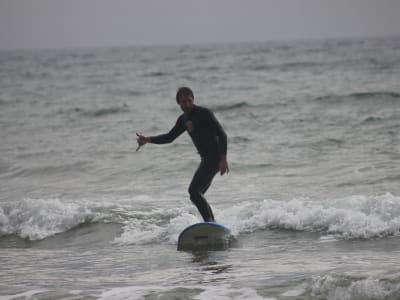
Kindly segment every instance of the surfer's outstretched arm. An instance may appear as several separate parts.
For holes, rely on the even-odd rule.
[[[138,147],[136,150],[137,151],[144,145],[147,143],[160,144],[165,144],[173,142],[176,138],[184,132],[186,128],[183,124],[182,120],[182,116],[180,117],[179,117],[175,125],[168,133],[159,135],[158,136],[146,137],[138,133],[136,133],[137,137]]]

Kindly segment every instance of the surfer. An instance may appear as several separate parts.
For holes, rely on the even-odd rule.
[[[198,209],[205,222],[216,222],[211,208],[204,196],[211,184],[214,177],[218,172],[222,175],[229,172],[227,160],[227,137],[224,130],[212,112],[208,109],[194,104],[194,95],[191,89],[187,87],[182,87],[177,90],[176,101],[184,113],[178,118],[174,127],[168,133],[155,136],[147,137],[137,133],[138,150],[147,143],[160,144],[171,143],[186,130],[190,136],[201,158],[200,164],[193,177],[188,190],[191,200]]]

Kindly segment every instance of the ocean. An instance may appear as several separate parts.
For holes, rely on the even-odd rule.
[[[275,299],[279,300],[300,299],[400,299],[400,37],[312,40],[166,46],[116,47],[96,49],[18,50],[0,52],[0,299],[194,299]],[[235,245],[225,251],[177,252],[177,236],[187,226],[202,220],[189,199],[187,189],[200,158],[186,132],[170,145],[147,144],[136,152],[136,132],[148,136],[170,131],[181,111],[175,100],[176,89],[181,86],[189,86],[194,90],[196,104],[210,108],[227,131],[230,174],[216,177],[206,196],[213,209],[217,221],[230,228],[236,239]]]

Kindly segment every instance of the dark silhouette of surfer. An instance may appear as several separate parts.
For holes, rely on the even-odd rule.
[[[214,177],[219,171],[221,175],[229,172],[227,157],[227,136],[224,130],[212,112],[208,109],[194,104],[194,95],[192,90],[187,87],[182,87],[177,90],[176,100],[183,112],[178,118],[174,127],[168,133],[155,136],[147,137],[137,133],[138,150],[147,143],[160,144],[164,144],[172,142],[186,130],[189,134],[201,158],[200,164],[193,177],[188,190],[191,200],[197,207],[205,222],[216,222],[211,208],[204,196],[211,184]]]

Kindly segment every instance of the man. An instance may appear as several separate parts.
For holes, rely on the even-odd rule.
[[[200,106],[194,105],[194,95],[191,89],[187,87],[182,87],[177,91],[176,100],[183,113],[177,120],[175,125],[168,133],[156,136],[146,137],[137,133],[138,149],[147,143],[160,144],[170,143],[173,141],[186,130],[190,136],[197,150],[201,157],[201,162],[193,177],[188,190],[191,200],[197,207],[205,222],[216,222],[211,208],[204,197],[205,193],[210,186],[215,175],[219,171],[221,175],[229,172],[227,160],[227,137],[224,130],[211,111],[206,108]]]

